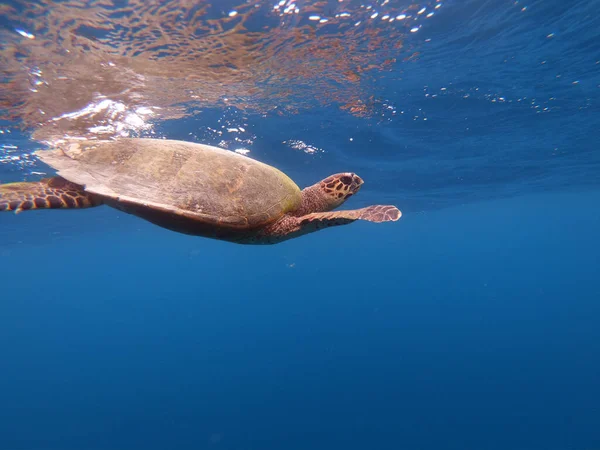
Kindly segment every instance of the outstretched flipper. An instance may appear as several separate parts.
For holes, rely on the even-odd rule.
[[[86,208],[100,205],[102,202],[98,197],[84,191],[81,186],[70,182],[60,177],[54,177],[41,180],[37,182],[19,182],[0,185],[0,211],[13,211],[16,213],[26,210],[38,209],[79,208]]]
[[[377,223],[391,221],[395,221],[399,220],[402,214],[398,208],[392,205],[375,205],[355,210],[346,210],[327,212],[312,213],[298,218],[303,228],[312,225],[316,227],[315,231],[322,228],[331,226],[348,224],[357,220],[364,220]]]
[[[399,220],[402,214],[400,210],[392,205],[374,205],[365,208],[354,210],[345,210],[326,212],[319,212],[307,214],[299,217],[289,216],[285,216],[277,222],[266,228],[257,235],[253,235],[242,241],[243,243],[254,244],[273,244],[314,232],[327,227],[349,224],[357,220],[364,220],[376,223]]]

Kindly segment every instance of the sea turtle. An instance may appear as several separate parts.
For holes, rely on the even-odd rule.
[[[348,224],[359,219],[375,222],[397,221],[402,213],[392,205],[376,205],[354,210],[332,211],[359,190],[364,181],[355,173],[338,173],[302,190],[284,173],[273,167],[232,151],[202,144],[173,140],[138,138],[120,138],[113,140],[96,141],[92,140],[70,141],[56,149],[37,151],[37,157],[57,171],[57,176],[34,182],[20,182],[0,185],[0,211],[20,212],[26,210],[59,208],[68,209],[108,205],[173,231],[246,244],[273,244],[327,227]]]

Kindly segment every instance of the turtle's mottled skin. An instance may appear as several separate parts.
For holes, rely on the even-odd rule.
[[[36,152],[40,159],[57,170],[57,176],[34,182],[22,182],[0,185],[0,211],[16,211],[62,208],[71,209],[107,205],[137,216],[165,228],[182,233],[247,244],[273,244],[330,226],[347,224],[359,219],[375,222],[396,221],[402,216],[395,206],[377,205],[355,210],[332,211],[360,189],[364,181],[354,173],[338,173],[302,190],[284,173],[271,166],[227,150],[201,144],[172,140],[122,138],[108,141],[76,141],[56,150]]]

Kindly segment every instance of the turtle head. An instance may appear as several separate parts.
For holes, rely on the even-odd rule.
[[[309,187],[305,188],[302,192],[302,205],[300,209],[296,211],[296,215],[302,215],[317,212],[331,211],[339,206],[352,196],[358,192],[363,183],[362,179],[354,173],[347,172],[332,175],[317,183]]]
[[[364,181],[357,175],[348,171],[347,173],[340,173],[332,175],[321,181],[319,184],[320,189],[324,195],[328,198],[332,209],[342,204],[346,200],[359,191]]]

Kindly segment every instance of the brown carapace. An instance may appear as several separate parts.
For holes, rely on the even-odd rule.
[[[393,205],[374,205],[359,209],[332,211],[361,189],[364,180],[352,172],[338,173],[302,190],[286,175],[277,169],[247,157],[215,147],[188,142],[169,140],[123,138],[109,141],[78,141],[58,150],[36,152],[40,159],[58,171],[57,176],[34,182],[20,182],[0,185],[0,211],[20,212],[37,209],[81,209],[105,204],[134,215],[160,226],[177,232],[245,244],[274,244],[328,227],[348,224],[360,219],[376,223],[399,220],[401,212]]]

